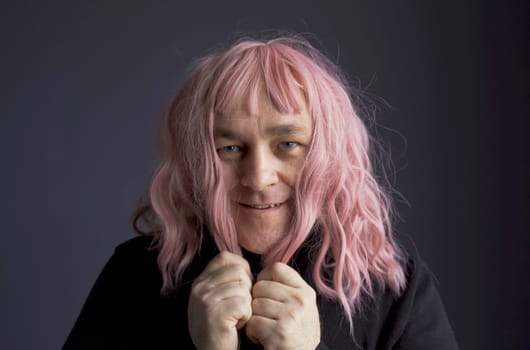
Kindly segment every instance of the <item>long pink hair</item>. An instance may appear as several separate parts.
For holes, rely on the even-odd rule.
[[[255,110],[261,89],[265,89],[274,107],[281,113],[298,113],[306,103],[313,122],[312,142],[295,190],[295,214],[292,220],[290,233],[264,256],[264,264],[279,261],[287,264],[298,249],[312,236],[313,268],[313,278],[319,293],[340,302],[351,327],[353,314],[360,305],[361,295],[374,296],[375,284],[388,287],[399,295],[405,284],[401,252],[392,236],[390,195],[375,180],[371,160],[371,141],[366,127],[355,109],[345,80],[336,66],[304,39],[297,37],[281,37],[267,41],[249,40],[240,41],[231,47],[200,59],[164,115],[160,130],[161,163],[154,176],[150,189],[148,203],[137,210],[135,222],[142,218],[152,225],[157,237],[158,263],[163,276],[163,292],[177,287],[183,273],[198,252],[207,227],[219,249],[241,254],[226,192],[223,184],[221,167],[213,141],[213,126],[216,116],[242,105]]]

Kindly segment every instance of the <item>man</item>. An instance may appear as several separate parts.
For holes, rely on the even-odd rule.
[[[244,349],[453,349],[457,347],[431,275],[415,254],[402,251],[393,239],[390,222],[390,198],[373,177],[370,155],[370,138],[337,68],[302,38],[284,37],[266,41],[246,40],[200,60],[170,105],[160,128],[162,159],[153,179],[148,202],[139,208],[134,221],[142,220],[152,228],[149,232],[118,247],[96,283],[64,348],[151,348]]]

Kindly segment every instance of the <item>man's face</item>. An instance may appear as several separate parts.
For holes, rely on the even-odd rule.
[[[215,146],[223,166],[225,184],[231,203],[231,208],[240,246],[249,251],[260,254],[266,253],[272,245],[288,233],[291,219],[294,213],[293,206],[294,187],[303,166],[312,138],[312,121],[306,109],[298,114],[280,114],[270,103],[263,93],[259,100],[257,114],[251,115],[243,109],[236,109],[227,115],[217,117],[214,124]]]

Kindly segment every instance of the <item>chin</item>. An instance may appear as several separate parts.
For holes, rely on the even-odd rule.
[[[242,243],[241,248],[249,252],[260,255],[264,255],[267,253],[268,249],[263,247],[257,247],[245,245],[243,245]]]
[[[239,245],[246,250],[256,254],[263,255],[270,251],[270,249],[288,234],[290,228],[289,224],[292,213],[287,207],[282,206],[271,210],[239,210],[234,217],[234,222],[237,233]]]
[[[250,252],[261,255],[265,254],[284,236],[279,234],[272,234],[274,235],[263,233],[262,234],[250,235],[246,234],[243,238],[238,232],[238,238],[240,246],[244,249]]]

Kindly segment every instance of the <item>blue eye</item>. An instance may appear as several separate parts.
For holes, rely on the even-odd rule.
[[[280,148],[288,150],[294,149],[299,145],[298,142],[292,141],[287,141],[285,142],[281,142],[279,145]]]
[[[229,145],[227,146],[221,147],[217,149],[217,152],[220,153],[231,153],[238,152],[242,149],[238,146],[233,145]]]

